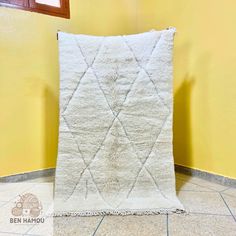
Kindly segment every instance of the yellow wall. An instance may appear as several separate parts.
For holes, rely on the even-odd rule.
[[[13,9],[0,8],[0,106],[1,110],[0,121],[0,176],[54,167],[56,162],[57,144],[59,75],[58,70],[58,54],[56,36],[57,30],[77,33],[105,35],[126,34],[146,31],[153,28],[160,29],[170,26],[174,26],[178,29],[175,40],[174,77],[175,98],[174,113],[174,145],[175,163],[231,177],[236,178],[236,60],[236,12],[236,0],[197,0],[95,0],[71,0],[71,19],[69,20]]]

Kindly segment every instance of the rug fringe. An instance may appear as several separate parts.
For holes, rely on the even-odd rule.
[[[98,216],[113,215],[117,216],[136,215],[151,215],[168,214],[172,214],[174,213],[178,214],[187,213],[187,211],[183,209],[179,209],[175,208],[173,209],[168,209],[144,210],[107,210],[95,211],[91,211],[69,212],[54,212],[53,215],[54,217],[71,216],[94,216]]]

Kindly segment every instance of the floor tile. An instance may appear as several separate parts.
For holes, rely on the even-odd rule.
[[[189,183],[193,183],[199,185],[199,186],[208,188],[215,191],[222,191],[228,188],[228,187],[223,185],[208,181],[198,177],[194,177],[181,174],[177,173],[176,176],[181,180],[185,181]]]
[[[92,235],[100,222],[102,218],[103,217],[98,217],[92,216],[94,217],[54,217],[53,222],[54,229],[54,233],[53,236],[80,236],[88,236]]]
[[[8,203],[8,201],[0,201],[0,209],[1,207],[2,206]]]
[[[14,234],[11,232],[0,232],[0,236],[25,236],[22,234]]]
[[[36,207],[37,202],[35,200],[35,196],[39,202],[38,204],[40,208],[43,207],[38,218],[42,218],[48,211],[53,205],[53,197],[52,192],[48,191],[51,189],[52,183],[39,183],[35,184],[27,183],[22,182],[24,183],[19,183],[6,185],[6,188],[2,188],[5,186],[1,186],[3,191],[1,194],[2,197],[9,198],[11,197],[8,202],[0,206],[0,232],[10,232],[12,235],[17,233],[21,234],[25,234],[29,230],[35,225],[35,223],[25,222],[26,218],[30,217],[30,212],[32,209],[32,207]],[[12,213],[13,208],[15,212],[19,212],[19,216]],[[18,219],[17,223],[11,221],[14,219]],[[33,198],[34,206],[32,206],[32,200]],[[23,188],[25,190],[22,192]],[[32,198],[32,193],[34,196]],[[24,194],[28,194],[24,196]]]
[[[154,236],[158,235],[159,236],[166,235],[166,230],[167,232],[166,225],[166,215],[159,215],[155,216],[113,216],[105,217],[102,223],[98,229],[95,235],[98,236],[118,236],[116,235],[123,236]]]
[[[26,235],[35,235],[52,236],[53,234],[53,217],[49,217],[45,219],[44,223],[36,225],[29,230]]]
[[[15,206],[13,201],[11,201],[4,205],[0,208],[0,232],[8,232],[12,234],[12,235],[15,233],[23,234],[33,226],[29,224],[17,223],[13,223],[9,220],[14,217],[11,212],[12,208]]]
[[[52,235],[52,223],[54,223],[54,231],[53,236],[60,236],[64,235],[71,236],[92,236],[96,229],[96,236],[147,236],[157,236],[167,235],[166,222],[166,215],[146,216],[106,216],[97,230],[97,226],[101,221],[102,217],[54,217],[51,221],[47,220],[43,226],[37,225],[33,227],[31,225],[21,225],[15,229],[4,221],[9,221],[11,205],[8,201],[23,192],[28,191],[30,185],[30,190],[37,195],[40,200],[44,202],[44,208],[48,210],[47,199],[49,204],[52,196],[54,176],[32,179],[34,180],[24,181],[27,185],[23,187],[17,183],[4,184],[0,184],[0,232],[0,236],[20,236],[27,232],[27,235]],[[188,176],[180,173],[176,173],[176,188],[180,199],[190,214],[177,214],[169,215],[169,236],[211,235],[218,236],[236,236],[236,223],[220,195],[217,191],[221,191],[222,196],[230,209],[236,218],[236,189],[210,182],[197,177]],[[47,185],[48,183],[48,188],[42,187]],[[40,184],[45,182],[45,185]]]
[[[32,186],[31,190],[30,188],[30,192],[37,196],[40,201],[45,202],[52,202],[53,196],[53,184],[50,182],[46,182],[42,183],[42,182],[40,183],[35,183],[33,188]]]
[[[224,195],[228,195],[231,196],[236,197],[236,188],[229,188],[222,192]]]
[[[32,188],[33,186],[32,184],[28,183],[1,183],[0,186],[0,201],[8,201],[22,193]]]
[[[208,235],[215,236],[235,236],[236,234],[236,224],[233,219],[232,216],[221,216],[199,215],[193,215],[189,214],[191,215],[170,215],[169,218],[169,235],[172,236],[204,236]]]
[[[187,211],[191,212],[200,213],[215,214],[230,215],[230,213],[219,193],[215,192],[196,192],[184,191],[180,191],[178,194],[179,199],[180,199]]]
[[[222,195],[222,196],[224,199],[226,203],[230,209],[230,210],[235,217],[236,217],[236,196],[229,195],[223,194]]]
[[[189,182],[187,180],[183,180],[179,178],[176,178],[176,191],[206,191],[210,192],[211,191],[215,191],[211,189],[208,189],[210,188],[200,186],[200,185]]]

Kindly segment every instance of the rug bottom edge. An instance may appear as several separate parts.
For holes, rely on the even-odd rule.
[[[53,215],[54,217],[71,216],[84,216],[82,217],[91,216],[101,216],[112,215],[116,216],[135,215],[153,215],[168,214],[172,214],[177,213],[175,214],[187,213],[185,209],[179,208],[175,208],[171,209],[156,209],[150,210],[152,209],[142,210],[107,210],[87,211],[78,211],[74,212],[70,211],[66,212],[54,212]]]

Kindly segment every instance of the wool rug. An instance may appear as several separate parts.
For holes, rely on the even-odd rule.
[[[59,37],[60,67],[60,114],[59,145],[55,185],[55,201],[54,210],[56,216],[65,215],[77,215],[81,216],[98,215],[158,214],[183,211],[183,207],[176,196],[174,168],[172,149],[172,52],[175,29],[171,28],[165,30],[157,31],[153,30],[149,32],[125,36],[110,36],[106,37],[98,36],[78,35],[60,32]]]

